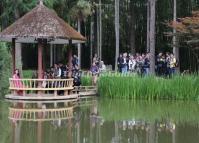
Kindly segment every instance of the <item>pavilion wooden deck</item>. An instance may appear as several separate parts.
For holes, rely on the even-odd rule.
[[[73,79],[14,79],[10,78],[9,81],[10,85],[9,89],[10,89],[12,93],[8,95],[5,96],[6,99],[19,100],[31,100],[35,101],[48,100],[71,100],[81,98],[88,96],[92,96],[97,94],[97,88],[94,86],[85,86],[73,87]]]
[[[5,96],[6,99],[17,100],[29,100],[34,101],[49,100],[69,100],[76,99],[80,96],[77,94],[73,94],[66,96],[54,96],[51,94],[44,94],[40,95],[36,94],[30,94],[27,96],[22,96],[11,94]]]

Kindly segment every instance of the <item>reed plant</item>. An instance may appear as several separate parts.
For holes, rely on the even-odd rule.
[[[92,84],[92,77],[90,76],[82,76],[81,79],[81,85],[84,86],[91,86]]]
[[[108,75],[103,75],[99,77],[98,84],[98,88],[99,94],[103,97],[117,98],[132,99],[144,99],[148,100],[161,99],[179,99],[186,100],[199,99],[199,77],[196,75],[187,75],[183,76],[177,75],[171,78],[167,79],[159,77],[152,76],[148,76],[142,77],[135,75],[128,75],[116,74],[112,75],[110,74],[106,74]]]

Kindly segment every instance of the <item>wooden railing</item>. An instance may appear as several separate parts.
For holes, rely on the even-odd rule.
[[[37,91],[58,90],[67,90],[73,89],[73,79],[16,79],[10,78],[9,81],[10,85],[9,89],[12,90],[28,90]]]
[[[69,119],[73,118],[73,107],[67,107],[69,108],[65,108],[49,109],[23,109],[13,108],[9,108],[9,119],[17,121],[17,120],[24,121],[45,121],[58,120]]]
[[[73,91],[78,92],[86,92],[95,91],[96,92],[97,91],[97,87],[95,86],[75,86]]]
[[[74,87],[73,92],[79,94],[79,95],[82,99],[84,95],[86,97],[89,96],[96,95],[97,93],[97,87],[95,86],[80,86],[78,87]]]

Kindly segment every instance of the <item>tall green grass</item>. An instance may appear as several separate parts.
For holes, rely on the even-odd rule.
[[[81,85],[84,86],[91,86],[92,84],[92,77],[90,76],[82,76],[81,79]]]
[[[168,79],[157,77],[151,76],[141,77],[134,75],[122,75],[118,74],[120,75],[107,75],[101,76],[98,82],[98,88],[99,94],[103,97],[117,98],[132,99],[144,99],[148,100],[161,99],[179,99],[186,100],[199,99],[199,77],[194,75],[179,76],[175,76],[170,79]]]

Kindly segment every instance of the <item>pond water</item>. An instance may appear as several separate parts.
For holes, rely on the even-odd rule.
[[[77,103],[76,102],[58,103],[25,103],[23,102],[19,103],[15,102],[15,103],[2,100],[0,102],[0,143],[198,143],[199,139],[199,105],[197,102],[169,101],[161,101],[157,102],[116,100],[91,98],[89,99],[83,99]]]

